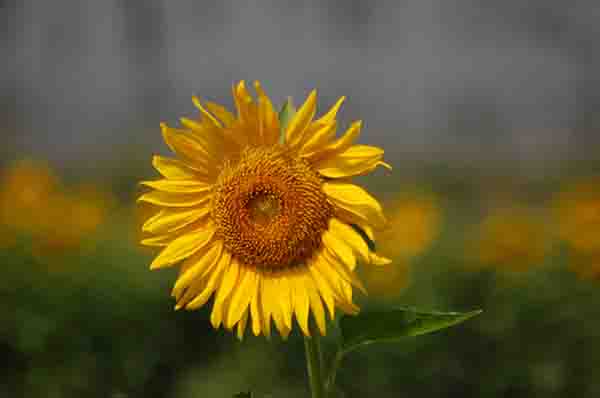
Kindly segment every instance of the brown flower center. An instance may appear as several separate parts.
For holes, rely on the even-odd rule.
[[[248,148],[242,154],[239,161],[226,163],[217,181],[212,206],[212,216],[216,223],[218,236],[223,240],[225,248],[239,261],[243,264],[267,270],[277,270],[305,263],[321,245],[321,235],[327,228],[329,219],[333,216],[333,208],[321,188],[322,180],[314,170],[304,161],[289,155],[281,146],[268,148]]]

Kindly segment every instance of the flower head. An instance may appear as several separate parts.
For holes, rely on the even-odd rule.
[[[340,98],[327,113],[316,119],[316,91],[312,92],[282,131],[279,118],[259,83],[254,83],[258,98],[252,98],[243,81],[232,89],[237,112],[235,116],[222,106],[192,98],[201,115],[197,120],[181,118],[182,129],[161,125],[164,139],[177,158],[154,157],[153,164],[164,178],[142,183],[152,189],[138,199],[156,206],[159,210],[143,224],[143,230],[151,236],[141,243],[164,248],[151,264],[151,268],[160,268],[181,262],[181,270],[172,292],[177,301],[176,308],[197,309],[213,298],[211,321],[214,327],[236,328],[240,339],[248,323],[255,335],[271,333],[271,319],[283,337],[290,333],[294,317],[305,335],[310,335],[309,318],[310,312],[321,334],[325,334],[326,310],[333,319],[336,307],[347,313],[355,313],[359,310],[352,300],[352,287],[364,288],[354,272],[358,259],[368,264],[383,265],[390,261],[372,252],[363,236],[374,239],[373,230],[382,227],[386,222],[379,202],[363,189],[349,181],[350,177],[368,173],[380,165],[390,168],[383,161],[383,150],[370,146],[352,144],[360,133],[361,122],[356,122],[340,137],[336,138],[336,114],[345,98]]]

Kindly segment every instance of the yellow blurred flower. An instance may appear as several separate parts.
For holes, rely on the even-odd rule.
[[[560,238],[567,242],[574,250],[590,253],[588,252],[600,251],[600,178],[587,181],[580,182],[566,189],[558,194],[555,200],[555,213],[557,217]]]
[[[0,222],[2,226],[0,237],[0,245],[5,246],[16,239],[17,234],[24,234],[32,238],[32,253],[39,257],[45,257],[76,249],[84,239],[94,233],[106,218],[109,210],[115,204],[112,195],[94,186],[88,185],[81,186],[69,191],[65,190],[56,174],[44,163],[26,159],[15,162],[5,170],[0,181]]]
[[[395,199],[385,204],[389,214],[387,227],[382,232],[377,247],[385,255],[394,259],[393,263],[384,268],[373,267],[365,268],[363,272],[366,286],[371,296],[381,298],[393,298],[399,295],[404,288],[408,285],[411,260],[427,250],[439,234],[442,220],[442,212],[437,199],[433,194],[427,194],[414,191],[406,191],[396,195]]]
[[[388,225],[381,235],[379,247],[386,256],[395,258],[400,257],[406,259],[416,256],[424,252],[438,235],[442,219],[442,212],[437,200],[433,195],[407,192],[398,195],[396,199],[387,205],[389,220]]]
[[[477,229],[477,236],[474,241],[477,246],[474,251],[477,255],[477,260],[484,266],[494,266],[499,269],[518,272],[527,270],[534,266],[541,265],[551,246],[550,230],[541,215],[537,213],[532,209],[518,207],[496,208],[488,214]]]
[[[0,221],[5,226],[28,232],[34,232],[39,229],[48,208],[49,198],[57,192],[59,187],[59,180],[47,165],[27,159],[15,162],[4,171],[0,184]]]
[[[600,178],[596,177],[578,181],[566,187],[556,196],[553,207],[558,229],[558,235],[568,246],[571,255],[569,266],[578,274],[583,277],[597,277],[600,273]]]
[[[78,187],[75,192],[71,194],[73,219],[72,226],[79,230],[81,235],[86,235],[96,231],[107,219],[110,212],[116,205],[116,200],[112,193],[97,186],[91,185],[84,185]]]
[[[578,276],[583,279],[593,279],[597,280],[600,279],[600,252],[592,252],[588,253],[576,252],[571,252],[569,256],[569,261],[568,265],[570,270],[571,270]]]
[[[409,262],[399,257],[386,267],[369,267],[363,268],[362,276],[364,276],[365,286],[371,297],[389,299],[397,297],[408,284],[410,271]]]
[[[43,224],[40,229],[38,236],[42,246],[47,249],[59,252],[77,248],[83,240],[93,235],[108,216],[110,209],[114,207],[114,198],[110,193],[90,185],[83,185],[70,192],[57,193],[49,198]]]

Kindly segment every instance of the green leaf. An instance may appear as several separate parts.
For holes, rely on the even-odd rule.
[[[285,130],[287,126],[296,112],[296,109],[294,105],[291,97],[288,97],[286,101],[283,105],[279,113],[279,119],[281,132],[280,135],[280,140],[283,144],[285,137]]]
[[[407,308],[402,308],[389,311],[367,312],[352,316],[345,315],[340,320],[340,327],[342,335],[342,349],[345,353],[361,346],[378,342],[392,342],[407,337],[417,336],[437,331],[460,323],[481,313],[482,309],[463,313],[457,312],[425,312]]]

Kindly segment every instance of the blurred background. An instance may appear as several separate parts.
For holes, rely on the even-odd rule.
[[[337,379],[347,397],[387,396],[450,397],[600,397],[600,317],[600,50],[600,8],[595,0],[476,1],[472,0],[306,1],[217,2],[149,0],[143,2],[109,1],[0,1],[0,108],[3,142],[0,154],[0,397],[228,397],[240,391],[254,391],[257,397],[308,397],[302,341],[296,333],[286,342],[249,337],[240,344],[231,334],[210,329],[206,310],[174,313],[169,291],[177,273],[173,270],[150,272],[147,267],[154,252],[138,245],[140,225],[152,209],[134,206],[140,180],[156,177],[150,166],[151,154],[165,153],[158,124],[193,114],[192,94],[231,106],[230,84],[241,79],[260,80],[276,104],[292,95],[299,103],[312,88],[319,88],[321,111],[341,95],[350,97],[340,116],[344,124],[359,118],[365,121],[362,142],[384,147],[395,172],[360,179],[383,201],[394,227],[381,235],[379,249],[396,261],[384,270],[362,270],[370,296],[359,300],[365,309],[405,305],[438,310],[485,309],[483,315],[451,330],[393,345],[381,345],[349,355]]]

